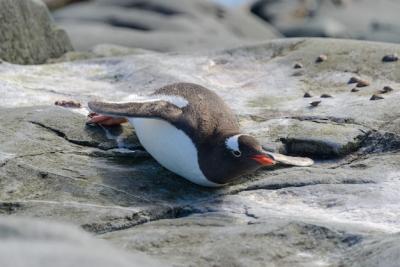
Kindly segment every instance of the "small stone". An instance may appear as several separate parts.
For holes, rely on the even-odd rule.
[[[350,90],[352,91],[350,92],[359,92],[360,90],[356,88],[354,88]]]
[[[324,98],[332,98],[332,96],[328,94],[323,94],[319,97]]]
[[[397,54],[392,54],[388,55],[385,55],[382,59],[383,62],[394,62],[399,60],[399,58]]]
[[[292,67],[295,69],[299,69],[303,68],[303,65],[301,63],[297,63]]]
[[[313,107],[314,107],[318,106],[321,102],[322,101],[314,101],[309,104]]]
[[[310,93],[306,92],[303,97],[306,98],[311,98],[312,96]]]
[[[370,82],[369,82],[365,80],[360,80],[358,81],[356,86],[359,87],[365,87],[370,85]]]
[[[383,97],[375,94],[371,96],[370,100],[375,101],[373,100],[378,100],[385,99]]]
[[[380,94],[384,94],[390,92],[392,92],[394,89],[393,88],[389,86],[385,86],[382,90],[379,91]]]
[[[295,77],[296,77],[304,75],[304,71],[302,70],[298,70],[300,71],[296,71],[291,75]]]
[[[67,101],[69,100],[61,100],[59,101],[55,101],[55,105],[64,107],[69,108],[81,108],[81,104],[79,102],[71,100]]]
[[[322,54],[318,56],[316,60],[316,63],[320,63],[325,61],[329,58],[324,54]]]
[[[354,77],[354,76],[350,78],[348,82],[348,84],[357,83],[361,80],[360,79],[356,77]]]

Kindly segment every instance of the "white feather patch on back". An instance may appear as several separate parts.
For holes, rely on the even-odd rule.
[[[172,95],[160,95],[162,94],[157,95],[147,96],[143,96],[132,94],[125,98],[123,102],[120,103],[131,102],[139,102],[137,103],[153,102],[163,100],[168,102],[180,108],[182,108],[188,105],[188,101],[184,98],[180,96]]]
[[[239,134],[232,136],[226,139],[225,144],[228,149],[235,151],[240,151],[239,146],[239,137],[243,134]]]

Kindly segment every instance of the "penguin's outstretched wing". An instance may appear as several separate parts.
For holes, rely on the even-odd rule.
[[[295,166],[306,167],[310,166],[314,164],[314,162],[312,159],[304,157],[297,157],[287,156],[282,154],[265,151],[265,153],[271,156],[276,162],[287,165]]]
[[[163,119],[169,121],[174,121],[182,114],[182,110],[177,106],[165,100],[152,100],[148,101],[143,101],[123,103],[98,102],[94,101],[88,103],[89,109],[96,113],[104,115],[119,117],[127,117],[150,118],[158,118]]]

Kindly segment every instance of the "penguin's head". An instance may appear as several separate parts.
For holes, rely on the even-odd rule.
[[[228,152],[230,158],[239,165],[247,166],[253,169],[258,167],[274,165],[275,161],[270,155],[263,150],[260,144],[257,139],[252,136],[243,134],[239,134],[227,138],[225,142],[226,149]]]
[[[228,135],[219,140],[223,141],[211,146],[207,146],[205,150],[201,151],[199,159],[200,167],[208,180],[221,185],[228,183],[245,174],[256,170],[261,167],[274,165],[275,161],[273,157],[263,150],[259,142],[253,136],[242,134],[238,134],[234,135]]]

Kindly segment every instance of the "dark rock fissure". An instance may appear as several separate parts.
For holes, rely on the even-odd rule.
[[[189,216],[196,213],[196,210],[187,205],[181,206],[167,207],[166,209],[158,210],[161,208],[157,208],[154,210],[149,210],[138,212],[124,218],[117,218],[124,222],[117,226],[110,223],[112,222],[98,223],[90,223],[82,225],[81,226],[84,230],[96,234],[103,234],[117,231],[124,230],[147,223],[165,219],[177,219]]]
[[[370,180],[357,181],[353,180],[341,180],[343,181],[330,183],[317,181],[312,182],[290,183],[283,183],[263,184],[259,184],[249,185],[249,186],[245,188],[241,188],[233,190],[225,194],[220,195],[220,196],[227,195],[234,195],[238,194],[242,192],[258,190],[278,190],[288,188],[295,188],[308,186],[319,185],[328,185],[332,184],[336,185],[341,184],[368,184],[375,183],[374,181]]]
[[[31,123],[47,130],[53,133],[71,143],[77,145],[82,146],[95,148],[102,149],[97,142],[84,141],[80,140],[76,140],[68,138],[65,133],[64,133],[57,129],[55,129],[46,125],[45,125],[42,123],[34,121],[28,121]]]

